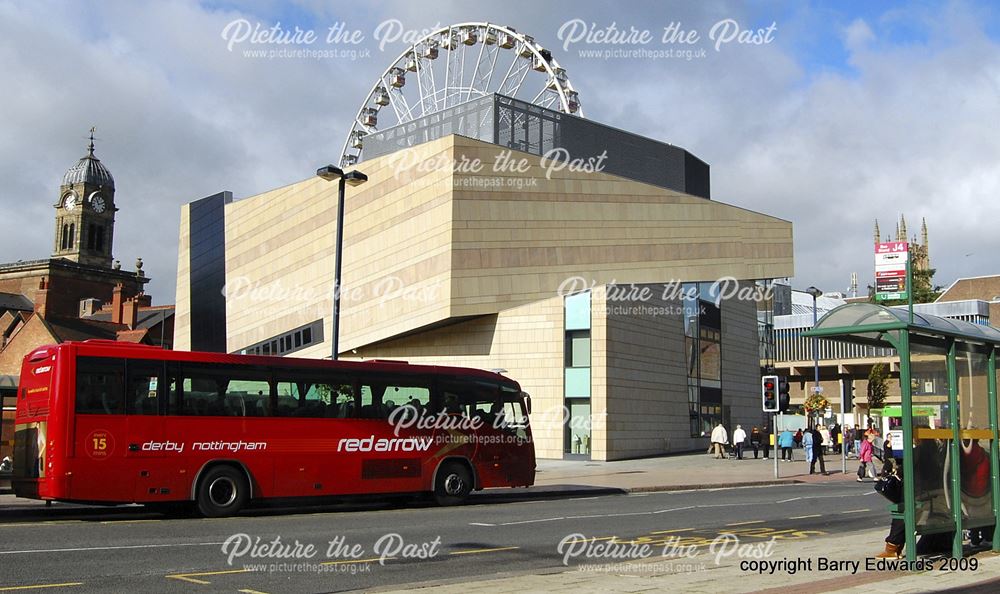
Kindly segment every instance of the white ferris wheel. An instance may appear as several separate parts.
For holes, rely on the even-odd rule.
[[[566,73],[549,52],[532,38],[509,27],[480,22],[451,25],[430,33],[402,52],[377,79],[358,111],[345,142],[340,163],[342,167],[352,166],[361,159],[366,136],[480,97],[496,93],[562,112],[583,116],[579,98]]]

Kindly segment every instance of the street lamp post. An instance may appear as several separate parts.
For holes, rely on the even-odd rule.
[[[820,295],[822,295],[822,291],[813,286],[811,286],[805,291],[812,296],[813,302],[813,327],[814,329],[818,321],[817,310],[817,300]],[[819,388],[819,380],[818,347],[817,338],[813,337],[814,371],[815,388]]]
[[[337,213],[336,252],[333,305],[332,336],[332,347],[331,360],[338,360],[339,350],[340,302],[343,241],[344,211],[345,207],[345,185],[358,186],[368,181],[367,175],[355,170],[345,173],[342,169],[333,165],[328,165],[318,169],[315,175],[327,181],[338,180],[338,202]]]
[[[812,342],[812,347],[814,358],[814,393],[819,393],[820,385],[819,375],[818,338],[813,337]],[[817,303],[818,297],[822,295],[822,291],[814,286],[811,286],[805,291],[813,297],[813,328],[814,330],[818,322]],[[841,407],[840,438],[843,442],[845,398],[841,389]],[[842,472],[846,474],[846,448],[841,443],[842,465]]]
[[[814,359],[814,393],[818,394],[820,389],[818,353],[818,339],[813,336],[812,343],[812,347]],[[817,311],[817,299],[823,292],[814,286],[811,286],[805,291],[812,296],[813,302],[813,328],[815,329],[818,320]]]

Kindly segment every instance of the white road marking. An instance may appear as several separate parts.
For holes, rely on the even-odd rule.
[[[221,546],[224,542],[205,542],[201,543],[152,544],[140,545],[107,546],[99,547],[64,548],[46,549],[19,550],[11,551],[0,551],[0,555],[42,553],[71,552],[114,550],[182,547],[199,546]]]
[[[551,517],[500,523],[493,526],[507,526],[569,520],[623,517],[661,514],[696,509],[705,509],[727,507],[744,507],[752,505],[772,505],[776,503],[782,503],[801,500],[831,498],[843,498],[844,494],[838,495],[820,495],[795,497],[779,501],[744,501],[729,503],[694,505],[650,511],[601,514],[595,515],[582,515]],[[856,513],[852,511],[843,513]]]

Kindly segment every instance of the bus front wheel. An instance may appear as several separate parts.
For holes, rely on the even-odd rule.
[[[234,515],[247,503],[249,496],[249,487],[246,477],[242,472],[231,466],[216,466],[207,470],[200,480],[197,491],[196,502],[199,512],[206,517],[221,517]]]
[[[456,505],[462,503],[473,489],[473,478],[468,468],[463,464],[456,462],[446,462],[439,470],[435,482],[434,495],[438,504],[444,506]]]

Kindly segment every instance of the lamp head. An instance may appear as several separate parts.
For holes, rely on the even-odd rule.
[[[320,168],[316,171],[316,175],[327,181],[333,181],[341,178],[344,174],[343,170],[331,164]]]
[[[355,170],[353,170],[343,175],[345,183],[353,187],[358,186],[368,181],[367,175]]]

